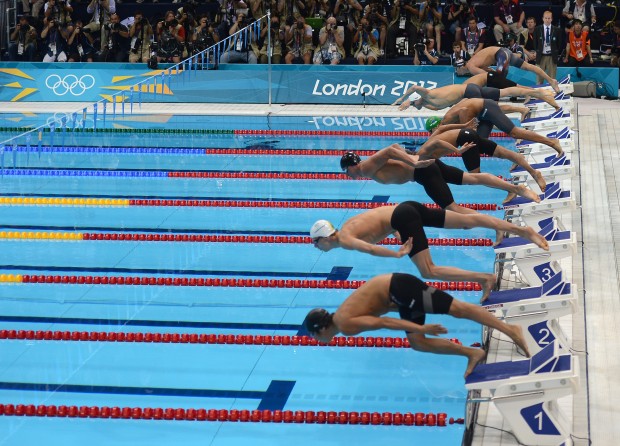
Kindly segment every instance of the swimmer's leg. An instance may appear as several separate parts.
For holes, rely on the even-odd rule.
[[[428,248],[414,255],[411,259],[418,269],[423,277],[429,279],[439,279],[449,281],[471,281],[480,284],[483,291],[482,299],[486,299],[495,286],[496,278],[495,274],[490,274],[465,270],[459,268],[448,266],[439,266],[434,264],[430,252]]]
[[[545,72],[539,67],[531,64],[527,62],[523,62],[520,68],[529,71],[533,72],[539,76],[545,79],[552,87],[555,92],[558,93],[561,91],[557,80],[552,78]]]
[[[521,350],[523,350],[527,357],[531,357],[521,326],[508,324],[498,319],[483,307],[454,299],[450,307],[449,314],[454,317],[468,319],[489,327],[496,329],[510,337]]]
[[[563,156],[563,150],[560,143],[559,139],[552,139],[538,133],[519,127],[514,127],[510,132],[510,136],[515,139],[522,140],[522,139],[529,140],[534,142],[541,143],[553,148],[558,153],[557,157]]]
[[[505,104],[503,103],[498,105],[504,114],[513,113],[521,113],[521,121],[527,119],[531,114],[531,110],[527,107],[518,105],[510,104]]]
[[[416,334],[408,333],[407,336],[412,349],[422,352],[447,355],[458,355],[468,357],[468,362],[464,377],[466,378],[473,370],[477,364],[484,360],[486,356],[486,352],[482,349],[467,347],[454,343],[446,339],[436,338],[428,338],[421,334]]]
[[[463,177],[463,184],[476,185],[484,185],[493,188],[503,190],[509,193],[505,201],[509,201],[517,195],[527,198],[538,203],[541,200],[538,194],[522,185],[515,185],[505,181],[493,175],[486,173],[465,173]]]
[[[502,146],[498,145],[495,149],[493,156],[498,158],[510,160],[515,164],[522,167],[524,169],[532,176],[540,188],[543,193],[546,187],[546,182],[541,173],[537,170],[533,168],[527,161],[524,156],[518,153],[512,151]]]
[[[557,110],[560,108],[554,99],[554,95],[542,89],[536,89],[525,87],[521,87],[517,86],[513,87],[504,88],[500,90],[500,97],[513,96],[530,96],[542,100],[546,102]]]

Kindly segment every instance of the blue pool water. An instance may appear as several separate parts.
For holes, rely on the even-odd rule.
[[[423,354],[408,349],[283,346],[0,340],[0,404],[13,404],[226,409],[253,410],[262,407],[296,411],[443,412],[455,418],[464,416],[463,358]],[[333,310],[350,294],[350,290],[295,288],[270,288],[1,283],[0,329],[92,331],[100,332],[295,335],[307,311],[318,306]],[[366,181],[321,180],[60,176],[48,174],[62,170],[83,171],[94,169],[108,172],[190,170],[280,172],[338,172],[338,156],[209,155],[186,153],[124,153],[96,152],[78,153],[34,150],[6,154],[4,168],[45,169],[49,173],[4,174],[0,180],[0,197],[143,198],[321,201],[429,201],[418,185],[386,186]],[[409,259],[383,259],[343,250],[323,253],[303,243],[232,243],[18,239],[0,238],[0,274],[124,276],[297,279],[326,279],[343,270],[347,280],[365,280],[376,275],[397,271],[419,274]],[[44,440],[52,444],[163,444],[257,445],[356,444],[460,444],[463,426],[432,427],[91,419],[0,416],[0,445],[36,444]],[[324,217],[338,226],[361,209],[124,206],[2,205],[0,231],[50,231],[122,233],[305,235],[314,221]],[[181,141],[163,135],[69,135],[61,146],[118,147],[264,147],[308,149],[377,149],[393,142],[407,142],[407,138],[309,138],[189,137]],[[431,247],[434,262],[479,271],[492,272],[494,255],[490,247]],[[479,325],[438,315],[427,319],[444,324],[452,336],[466,345],[481,341]],[[453,187],[456,202],[500,203],[506,193],[478,187]],[[451,231],[430,228],[426,234],[432,238],[492,238],[492,230]],[[483,171],[506,176],[509,165],[497,159],[483,159]],[[456,291],[454,297],[476,303],[480,293]],[[367,335],[403,337],[402,333],[379,331]],[[449,158],[445,162],[461,167],[460,159]]]

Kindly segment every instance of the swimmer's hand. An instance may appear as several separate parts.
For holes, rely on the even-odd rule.
[[[465,124],[464,128],[469,128],[476,131],[479,123],[477,118],[473,118]]]
[[[448,333],[448,330],[440,324],[426,324],[422,326],[423,332],[423,334],[426,334],[436,336]]]
[[[422,168],[427,167],[429,166],[435,162],[435,159],[430,159],[424,160],[420,159],[412,162],[413,167],[416,168]]]
[[[398,256],[399,258],[403,257],[407,255],[411,252],[413,244],[413,239],[411,236],[401,247],[398,252]]]
[[[460,147],[460,149],[457,149],[457,152],[462,155],[463,153],[472,148],[476,146],[476,144],[472,142],[467,142]]]
[[[399,107],[399,110],[402,111],[406,110],[407,109],[411,106],[411,101],[408,99],[402,103]]]

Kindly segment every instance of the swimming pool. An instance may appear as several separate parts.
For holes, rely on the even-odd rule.
[[[0,220],[2,325],[1,339],[0,404],[12,404],[26,415],[0,417],[0,444],[29,444],[46,439],[56,444],[87,442],[94,444],[287,444],[342,443],[371,444],[389,438],[393,444],[459,444],[463,425],[414,426],[396,413],[464,415],[463,359],[424,354],[400,347],[371,347],[367,343],[400,343],[401,332],[369,332],[366,346],[311,346],[297,334],[307,310],[319,306],[334,310],[351,292],[348,287],[378,274],[396,271],[418,273],[408,259],[382,259],[341,250],[321,254],[305,238],[314,220],[325,218],[337,225],[374,204],[408,200],[429,201],[418,185],[384,186],[373,182],[346,180],[338,175],[338,155],[326,150],[360,149],[375,150],[393,142],[411,142],[410,138],[393,135],[351,138],[347,136],[167,135],[120,133],[92,134],[57,135],[55,148],[22,147],[5,155],[0,200],[3,212]],[[489,230],[454,231],[428,229],[428,236],[437,240],[431,251],[436,263],[489,272],[493,270],[494,252],[482,246],[494,235]],[[432,317],[449,328],[448,336],[468,345],[480,341],[480,326],[447,317]],[[505,192],[462,186],[453,190],[457,203],[500,204]],[[293,422],[244,422],[242,418],[258,409],[293,417]],[[77,406],[71,417],[35,416],[38,405],[49,415],[49,407]],[[483,159],[483,171],[506,175],[509,163],[495,159]],[[385,414],[392,424],[373,425],[363,412]],[[473,291],[453,291],[454,297],[476,303],[480,294]],[[332,424],[328,412],[344,412],[349,424]],[[215,415],[209,409],[226,410],[225,421],[207,421]],[[325,424],[312,422],[319,412],[327,412]],[[205,422],[188,420],[202,415],[189,409],[204,409]],[[306,423],[294,423],[296,411],[302,411]],[[461,160],[447,157],[446,163],[460,166]]]

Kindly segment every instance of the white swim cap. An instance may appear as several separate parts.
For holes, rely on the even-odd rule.
[[[310,232],[310,238],[314,239],[322,237],[327,237],[331,235],[337,231],[330,222],[326,220],[319,220],[312,225]]]

